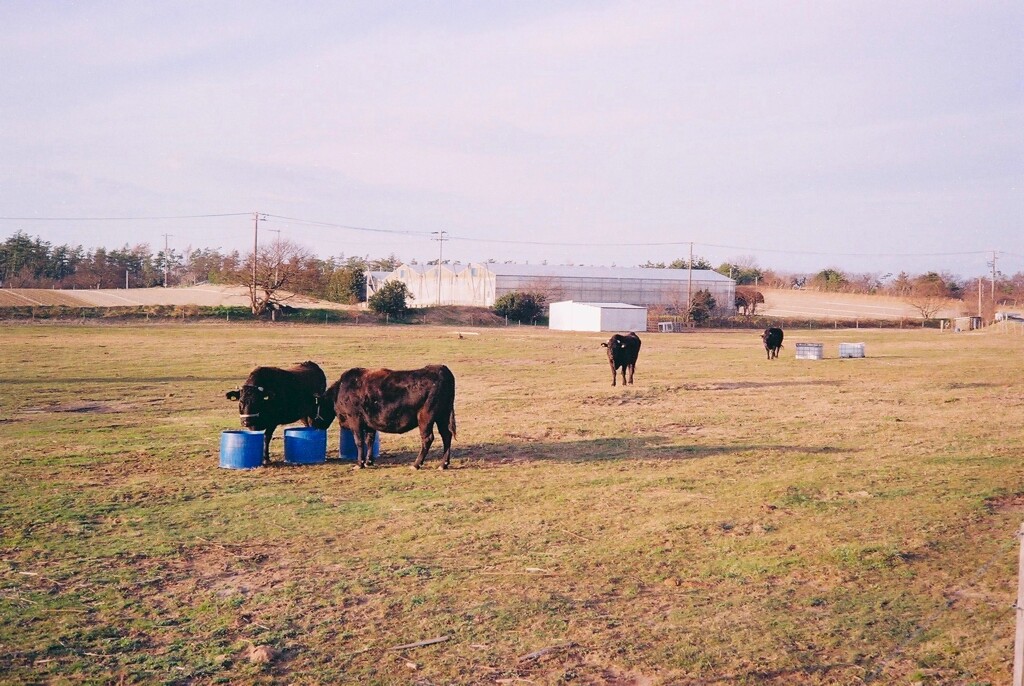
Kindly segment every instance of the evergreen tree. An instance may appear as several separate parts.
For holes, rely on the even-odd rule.
[[[406,284],[400,281],[388,281],[375,293],[369,298],[367,302],[370,309],[379,314],[386,314],[392,316],[401,317],[408,311],[407,300],[414,299]]]

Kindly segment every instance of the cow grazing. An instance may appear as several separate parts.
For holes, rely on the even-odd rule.
[[[636,363],[641,346],[641,340],[634,331],[627,334],[614,334],[608,341],[600,344],[607,349],[607,354],[612,374],[612,385],[616,386],[616,371],[621,368],[622,381],[623,385],[627,385],[627,369],[628,371],[628,384],[632,385]]]
[[[777,327],[769,327],[764,332],[761,337],[769,360],[778,357],[779,350],[783,347],[783,341],[784,335],[782,329]]]
[[[734,304],[738,314],[741,313],[745,316],[756,314],[757,305],[765,303],[764,295],[760,292],[748,287],[736,289]]]
[[[226,399],[238,401],[241,424],[245,428],[265,432],[263,462],[269,463],[272,436],[277,426],[301,421],[305,426],[312,426],[321,406],[321,399],[326,389],[326,375],[315,362],[307,361],[287,369],[260,366],[254,369],[240,388],[226,393]]]
[[[403,433],[419,427],[421,449],[413,465],[416,470],[420,468],[433,441],[435,424],[441,437],[443,446],[441,469],[449,468],[451,441],[456,434],[455,401],[455,377],[446,365],[431,365],[420,369],[401,371],[378,369],[353,368],[345,372],[326,390],[321,415],[313,425],[326,429],[337,416],[340,426],[352,432],[357,448],[357,463],[360,468],[373,464],[372,447],[375,432]]]

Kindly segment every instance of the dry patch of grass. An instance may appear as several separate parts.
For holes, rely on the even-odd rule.
[[[1016,538],[1024,495],[1019,466],[1024,399],[1018,365],[1024,340],[1006,336],[857,330],[870,356],[861,360],[764,360],[758,336],[749,334],[646,335],[634,386],[611,388],[600,336],[509,326],[459,338],[451,328],[287,326],[38,327],[24,324],[0,330],[0,345],[14,361],[0,380],[0,545],[0,670],[9,682],[673,684],[1002,683],[1008,678],[1016,580]],[[459,433],[451,471],[408,469],[418,447],[415,435],[384,436],[380,467],[359,471],[344,463],[236,472],[217,468],[218,432],[236,425],[235,407],[222,398],[256,364],[284,364],[305,359],[318,360],[332,379],[351,366],[413,367],[442,361],[456,372]],[[850,332],[814,332],[833,352]]]

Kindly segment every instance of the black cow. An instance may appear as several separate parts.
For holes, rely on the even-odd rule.
[[[239,401],[239,414],[242,426],[248,429],[265,431],[263,462],[269,463],[272,436],[277,426],[300,421],[307,427],[312,425],[319,412],[321,399],[326,389],[326,376],[321,368],[314,362],[306,361],[288,369],[261,366],[254,369],[240,388],[226,393],[226,399]]]
[[[641,346],[641,340],[634,331],[627,334],[614,334],[608,341],[600,344],[607,348],[607,354],[612,374],[612,385],[616,386],[616,370],[621,368],[623,386],[627,384],[627,369],[628,371],[628,384],[632,385],[636,362]]]
[[[441,469],[449,468],[451,441],[456,434],[455,401],[455,377],[446,365],[433,365],[414,370],[396,371],[388,369],[353,368],[345,372],[325,393],[322,411],[314,426],[326,429],[337,416],[340,425],[352,432],[357,448],[357,463],[360,468],[373,464],[372,445],[377,431],[389,433],[404,433],[418,426],[421,440],[421,449],[412,467],[419,470],[434,439],[433,429],[436,424],[443,446]]]
[[[769,360],[778,357],[779,350],[783,347],[783,341],[784,335],[782,329],[777,327],[769,327],[764,332],[761,337]]]

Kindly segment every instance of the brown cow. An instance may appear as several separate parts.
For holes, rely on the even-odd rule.
[[[420,369],[403,371],[357,368],[346,371],[326,391],[320,416],[314,424],[319,428],[327,428],[337,416],[340,425],[352,432],[357,448],[357,463],[360,468],[373,464],[372,447],[375,432],[404,433],[418,426],[421,440],[421,449],[412,467],[419,470],[434,439],[433,426],[437,427],[443,446],[441,469],[449,468],[451,440],[456,435],[455,400],[455,377],[446,365],[432,365]]]

